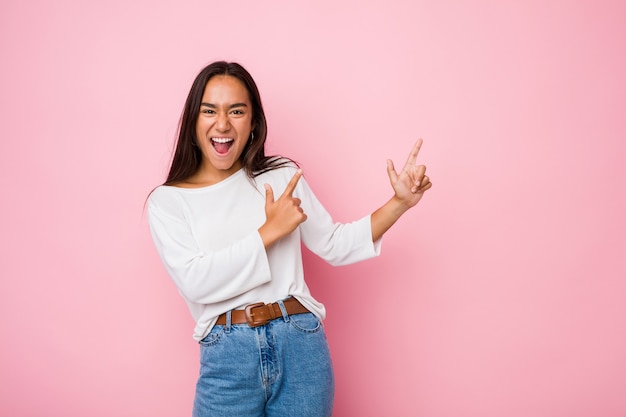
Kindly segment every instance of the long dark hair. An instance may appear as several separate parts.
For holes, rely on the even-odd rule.
[[[196,125],[199,115],[200,107],[206,84],[215,75],[228,75],[239,79],[247,89],[252,108],[253,141],[249,139],[241,155],[242,166],[250,179],[262,173],[285,165],[294,161],[278,156],[265,156],[265,143],[267,135],[267,123],[260,96],[257,86],[249,72],[238,63],[221,61],[217,61],[206,66],[196,77],[186,100],[179,124],[177,141],[170,169],[165,185],[171,185],[187,179],[197,172],[203,158],[199,147],[195,146],[197,141],[196,132]]]

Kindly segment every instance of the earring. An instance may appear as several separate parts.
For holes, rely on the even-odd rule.
[[[251,137],[250,141],[252,142],[254,139],[254,132],[251,132]]]

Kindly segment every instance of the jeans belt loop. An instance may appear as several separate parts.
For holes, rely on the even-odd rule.
[[[289,322],[290,319],[285,306],[283,300],[280,300],[276,302],[279,306],[283,316],[283,318],[285,322]]]
[[[232,324],[232,310],[228,310],[226,314],[226,324],[225,329],[226,333],[230,333],[231,328]]]

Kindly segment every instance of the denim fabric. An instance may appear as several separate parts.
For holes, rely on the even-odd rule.
[[[253,328],[246,325],[216,325],[200,343],[200,375],[197,383],[193,417],[331,417],[334,397],[334,379],[327,341],[322,324],[314,314],[310,313],[287,316],[284,312],[284,317],[272,321],[265,325]]]

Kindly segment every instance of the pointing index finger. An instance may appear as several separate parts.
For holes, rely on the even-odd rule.
[[[302,170],[298,169],[289,182],[283,193],[283,195],[285,195],[291,197],[296,187],[298,182],[302,175]]]
[[[415,144],[408,157],[407,162],[408,165],[415,165],[417,160],[417,157],[421,148],[423,142],[424,141],[420,138]]]

